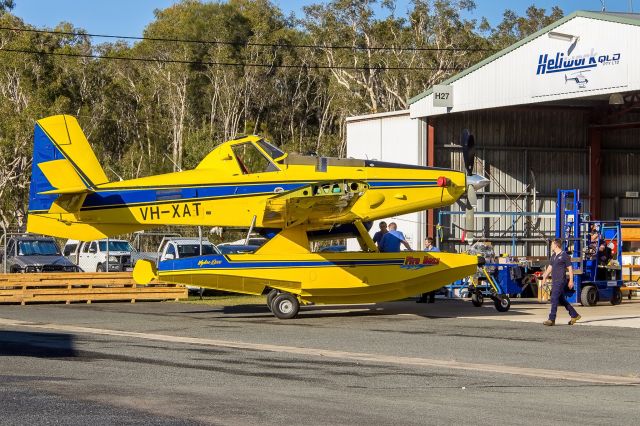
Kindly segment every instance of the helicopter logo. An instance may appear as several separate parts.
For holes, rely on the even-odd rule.
[[[587,73],[591,71],[589,70],[583,70],[573,73],[569,74],[569,77],[566,73],[565,76],[565,84],[570,81],[572,81],[576,83],[578,87],[582,89],[587,87],[587,85],[589,81],[585,75],[585,73]]]

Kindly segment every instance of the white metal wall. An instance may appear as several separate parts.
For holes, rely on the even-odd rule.
[[[434,107],[432,94],[410,105],[411,118],[416,118],[483,109],[576,98],[626,91],[640,90],[640,56],[636,54],[640,41],[640,26],[631,25],[577,16],[553,29],[553,32],[579,36],[574,49],[569,52],[571,42],[549,37],[547,33],[540,36],[451,83],[453,87],[453,108]],[[574,79],[579,71],[555,72],[546,76],[536,75],[541,53],[554,57],[556,53],[572,57],[593,55],[597,58],[608,54],[611,59],[616,52],[621,54],[619,64],[608,66],[600,64],[595,68],[584,71],[583,76],[589,81],[580,88]],[[546,85],[550,87],[548,93],[544,93]]]
[[[410,119],[408,111],[400,111],[395,113],[386,113],[366,116],[347,118],[347,157],[354,158],[375,159],[383,161],[417,165],[424,165],[423,149],[420,144],[420,121]],[[409,243],[413,249],[421,249],[424,235],[424,213],[413,213],[385,219],[388,223],[394,221],[398,224],[398,229],[404,233]],[[347,244],[349,250],[359,250],[356,239],[350,239]],[[378,222],[376,221],[371,230],[371,234],[378,230]]]

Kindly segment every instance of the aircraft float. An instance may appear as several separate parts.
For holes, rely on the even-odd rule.
[[[463,135],[466,173],[455,170],[399,164],[370,160],[344,159],[287,154],[258,136],[245,136],[220,144],[203,159],[195,169],[120,181],[109,181],[75,118],[66,114],[40,119],[35,125],[32,173],[29,197],[27,232],[87,241],[158,227],[162,225],[248,227],[272,237],[253,254],[208,255],[153,263],[142,260],[135,265],[134,279],[143,285],[155,280],[256,295],[267,294],[268,307],[279,318],[294,318],[302,305],[367,303],[396,300],[437,289],[458,279],[475,273],[482,258],[465,254],[406,251],[395,253],[379,253],[368,232],[373,220],[450,205],[465,195],[467,239],[472,239],[474,192],[487,184],[487,180],[472,173],[474,158],[474,139],[467,131]],[[310,240],[355,236],[363,247],[363,252],[310,252]]]

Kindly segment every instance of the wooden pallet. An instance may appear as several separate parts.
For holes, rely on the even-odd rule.
[[[68,304],[73,302],[114,301],[129,301],[133,303],[144,300],[177,300],[187,298],[187,290],[184,286],[159,282],[146,285],[140,285],[135,283],[130,272],[116,273],[36,273],[14,274],[0,274],[0,303],[19,303],[23,305],[36,302],[44,303],[63,302]]]

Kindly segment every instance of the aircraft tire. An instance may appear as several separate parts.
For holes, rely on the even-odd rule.
[[[279,294],[278,290],[274,289],[272,289],[267,295],[267,307],[268,307],[270,311],[272,311],[272,307],[273,299]]]
[[[477,307],[481,307],[483,305],[484,301],[484,297],[482,293],[480,292],[475,292],[471,294],[471,299],[473,306]]]
[[[279,293],[273,300],[271,306],[271,311],[277,318],[282,319],[289,319],[293,318],[298,315],[299,309],[299,302],[296,296],[289,293]]]

